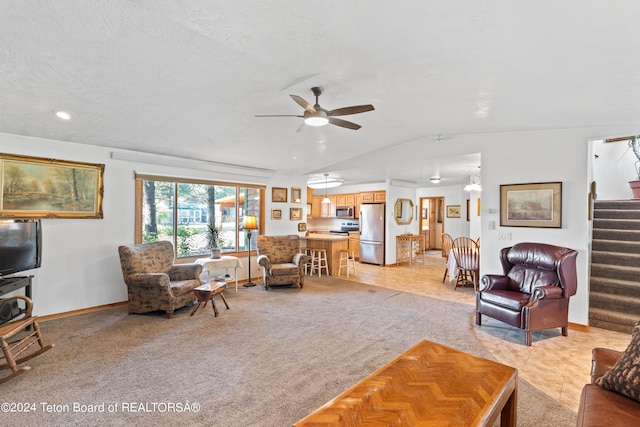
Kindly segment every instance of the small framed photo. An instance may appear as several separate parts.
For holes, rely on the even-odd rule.
[[[272,202],[285,203],[287,202],[287,188],[273,187],[272,190]]]
[[[306,223],[302,222],[298,224],[298,231],[301,232],[305,232],[307,228],[307,227]]]
[[[302,218],[302,208],[290,208],[290,220],[295,221],[300,221]]]
[[[512,184],[508,185],[500,185],[500,226],[551,228],[561,228],[561,220],[562,182],[548,182],[546,183]]]
[[[291,191],[291,202],[294,203],[301,203],[301,189],[299,188],[293,188],[292,186]]]
[[[446,208],[446,214],[447,218],[460,218],[460,205],[448,205]]]
[[[282,210],[280,209],[272,209],[271,212],[271,219],[274,220],[281,220],[282,218]]]

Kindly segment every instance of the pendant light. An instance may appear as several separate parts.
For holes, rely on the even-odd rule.
[[[325,179],[325,197],[322,201],[321,203],[324,204],[330,204],[331,202],[327,195],[328,181],[328,173],[324,173]]]

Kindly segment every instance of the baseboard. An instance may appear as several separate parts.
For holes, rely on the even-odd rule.
[[[590,330],[590,325],[585,325],[568,322],[568,328],[574,330],[585,332],[589,332]]]
[[[38,319],[40,322],[54,319],[72,316],[106,309],[120,306],[127,305],[129,301],[123,301],[121,302],[113,303],[81,309],[65,312],[48,315],[42,316],[38,316]]]

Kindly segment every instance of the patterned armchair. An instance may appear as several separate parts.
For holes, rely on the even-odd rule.
[[[261,235],[257,237],[258,264],[262,267],[263,271],[264,285],[267,291],[271,285],[277,285],[292,284],[299,285],[301,289],[304,284],[304,267],[309,261],[309,257],[300,251],[300,239],[298,235],[268,236]]]
[[[174,258],[173,245],[166,241],[160,241],[144,244],[119,246],[118,250],[120,258],[123,277],[128,289],[129,313],[145,313],[160,310],[167,312],[167,317],[171,318],[175,310],[193,303],[195,299],[193,289],[201,285],[199,277],[203,267],[197,263],[173,265]]]

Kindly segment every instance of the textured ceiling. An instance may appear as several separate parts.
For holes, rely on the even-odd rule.
[[[325,170],[352,183],[396,179],[423,183],[436,173],[461,182],[477,171],[479,153],[446,157],[428,155],[428,148],[437,145],[437,135],[443,135],[441,144],[455,144],[457,135],[467,134],[630,124],[639,122],[640,112],[640,1],[547,0],[523,2],[470,0],[348,1],[298,2],[158,0],[133,1],[26,0],[0,3],[0,132],[48,138],[320,176]],[[288,95],[294,93],[313,103],[312,85],[325,88],[319,103],[326,109],[372,103],[376,111],[343,117],[363,126],[358,132],[333,126],[299,128],[302,120],[294,117],[256,118],[258,114],[302,114],[302,110]],[[54,116],[56,109],[72,112],[72,120],[64,123]]]

